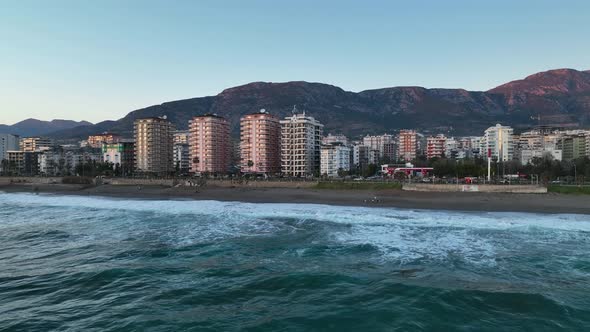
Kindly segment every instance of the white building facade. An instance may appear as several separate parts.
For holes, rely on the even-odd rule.
[[[320,172],[322,176],[333,177],[339,177],[341,170],[346,172],[350,171],[350,158],[351,152],[350,148],[342,144],[335,143],[333,144],[322,145],[321,150],[321,163]]]
[[[492,158],[500,162],[512,161],[514,155],[514,151],[513,128],[499,124],[498,124],[495,126],[487,129],[482,140],[482,145],[484,148],[484,154],[487,159],[488,151]]]
[[[295,177],[301,177],[312,176],[320,172],[320,155],[323,125],[312,117],[306,116],[305,112],[301,114],[295,114],[280,121],[281,127],[281,171],[283,175]]]

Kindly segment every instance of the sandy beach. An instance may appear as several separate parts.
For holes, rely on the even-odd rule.
[[[581,195],[545,194],[472,193],[462,193],[412,192],[397,190],[336,190],[301,188],[228,188],[208,187],[204,188],[186,187],[175,188],[156,186],[125,186],[105,185],[94,187],[85,187],[78,185],[50,184],[12,184],[0,186],[0,191],[9,192],[36,192],[42,194],[81,195],[115,197],[137,199],[156,199],[160,200],[177,199],[232,201],[259,203],[303,203],[356,206],[393,207],[415,209],[520,212],[545,213],[567,213],[590,214],[590,197]]]

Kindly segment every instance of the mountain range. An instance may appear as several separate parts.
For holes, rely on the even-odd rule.
[[[58,131],[67,130],[82,126],[93,126],[91,122],[84,121],[60,120],[58,119],[50,121],[44,121],[30,118],[19,122],[13,125],[0,125],[0,133],[5,133],[14,134],[22,136],[35,136],[46,135]]]
[[[389,132],[404,128],[414,128],[426,133],[445,133],[461,135],[481,135],[485,129],[497,123],[513,126],[518,131],[540,124],[564,127],[590,126],[590,71],[580,71],[572,69],[558,69],[539,73],[501,85],[488,91],[469,91],[462,89],[448,89],[416,87],[393,87],[362,91],[357,93],[347,91],[332,85],[300,81],[281,83],[256,82],[227,89],[215,96],[202,97],[168,102],[136,110],[116,121],[107,121],[54,131],[49,135],[58,138],[82,138],[92,134],[109,131],[132,136],[134,119],[165,115],[180,129],[187,129],[189,120],[195,115],[214,113],[229,118],[234,136],[239,135],[239,120],[243,115],[264,109],[282,118],[291,114],[294,106],[321,121],[325,126],[325,132],[345,134],[351,136]]]

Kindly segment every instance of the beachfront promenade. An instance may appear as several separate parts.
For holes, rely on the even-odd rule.
[[[309,188],[324,187],[328,189],[399,189],[406,191],[431,192],[478,192],[501,193],[533,193],[538,194],[547,193],[547,187],[542,185],[518,184],[504,184],[500,185],[488,184],[439,184],[417,183],[401,183],[393,181],[342,181],[304,180],[285,179],[281,180],[246,180],[242,178],[236,179],[210,179],[202,180],[196,179],[174,178],[151,179],[147,178],[107,178],[94,180],[96,185],[133,186],[157,186],[186,188],[203,187],[234,188]],[[63,178],[59,177],[0,177],[0,186],[14,184],[64,184]]]

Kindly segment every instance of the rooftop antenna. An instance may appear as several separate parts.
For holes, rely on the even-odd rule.
[[[293,105],[292,113],[294,116],[297,112],[296,105]]]

